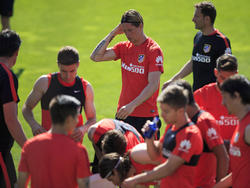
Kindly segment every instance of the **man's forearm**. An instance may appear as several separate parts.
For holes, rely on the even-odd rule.
[[[12,136],[19,145],[21,147],[23,147],[24,144],[27,139],[25,134],[20,123],[18,119],[14,118],[13,119],[13,120],[7,122],[7,125],[10,132]]]
[[[83,131],[83,133],[84,135],[86,131],[87,133],[88,128],[92,125],[96,123],[96,117],[92,117],[94,118],[89,118],[86,122],[82,127]]]
[[[193,70],[193,64],[192,60],[189,60],[181,69],[177,74],[173,76],[171,80],[173,81],[176,80],[181,79],[185,77],[190,74]]]
[[[27,122],[31,128],[32,129],[36,129],[37,126],[42,126],[35,120],[32,110],[25,106],[24,106],[22,110],[23,116],[24,118]]]
[[[152,96],[158,88],[158,84],[160,83],[149,83],[142,91],[131,103],[134,103],[132,104],[136,107],[143,103],[144,102]]]
[[[96,47],[92,53],[90,58],[94,61],[100,61],[104,55],[107,48],[109,44],[115,36],[115,34],[113,31],[107,35]]]

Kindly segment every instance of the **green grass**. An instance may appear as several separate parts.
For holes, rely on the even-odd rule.
[[[173,0],[132,0],[120,1],[112,0],[108,1],[98,0],[44,0],[40,1],[24,0],[15,1],[14,16],[11,21],[12,29],[16,30],[20,35],[23,40],[16,66],[14,68],[14,72],[23,71],[19,78],[19,96],[21,100],[19,104],[19,118],[28,137],[32,137],[31,131],[27,123],[25,122],[21,112],[21,108],[38,77],[44,74],[54,72],[58,70],[56,62],[57,52],[62,46],[71,45],[77,48],[80,54],[80,65],[78,74],[86,79],[92,84],[95,94],[95,103],[97,114],[97,120],[104,118],[113,118],[115,113],[121,86],[120,66],[118,62],[111,62],[93,63],[89,58],[92,51],[100,40],[106,36],[120,21],[122,13],[131,8],[138,10],[142,15],[144,19],[144,29],[145,33],[156,41],[161,47],[163,51],[165,60],[164,65],[165,72],[161,77],[161,84],[173,76],[191,56],[194,35],[197,31],[194,29],[194,25],[191,21],[194,9],[193,4],[199,1]],[[213,2],[217,8],[217,17],[215,27],[229,37],[234,55],[239,59],[239,73],[249,76],[250,41],[249,34],[250,29],[249,20],[250,14],[249,10],[250,4],[249,0],[217,0]],[[19,162],[21,149],[15,144],[12,150],[16,167]],[[83,143],[87,146],[90,160],[93,160],[93,150],[86,136]],[[40,106],[39,104],[34,111],[35,118],[40,121],[41,117]],[[125,36],[118,36],[112,41],[111,45],[122,40],[126,40]],[[192,76],[185,78],[192,84]]]

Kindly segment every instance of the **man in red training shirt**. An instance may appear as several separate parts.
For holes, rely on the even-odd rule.
[[[218,188],[227,187],[231,187],[248,188],[250,184],[249,174],[250,170],[250,109],[250,81],[245,77],[241,75],[234,75],[223,82],[221,88],[223,100],[223,104],[225,105],[228,110],[229,114],[235,114],[239,119],[239,126],[236,128],[230,143],[230,148],[229,152],[230,156],[231,168],[232,172],[218,183],[215,187]]]
[[[80,109],[80,102],[74,97],[63,95],[59,95],[52,99],[49,106],[50,113],[52,121],[52,127],[50,131],[38,135],[26,142],[22,150],[21,158],[18,171],[19,171],[18,184],[19,188],[27,187],[30,175],[31,179],[31,187],[40,188],[48,187],[58,188],[69,187],[76,188],[77,186],[81,188],[88,188],[90,173],[88,155],[85,147],[80,144],[73,141],[67,134],[74,130],[78,122],[78,117]]]
[[[225,55],[220,56],[217,60],[216,68],[214,70],[214,74],[216,78],[216,82],[206,85],[199,89],[194,92],[194,96],[195,100],[200,107],[204,110],[208,111],[210,113],[215,117],[217,126],[220,128],[220,133],[224,141],[226,147],[229,149],[230,140],[233,134],[236,127],[239,123],[238,119],[235,115],[229,114],[226,108],[222,103],[222,98],[220,90],[220,86],[224,80],[237,73],[238,65],[236,57],[232,55],[228,54],[223,54]]]

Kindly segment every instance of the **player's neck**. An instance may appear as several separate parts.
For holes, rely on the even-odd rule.
[[[216,29],[212,26],[208,26],[204,27],[201,31],[203,35],[207,36],[212,34]]]
[[[185,111],[185,113],[177,118],[177,120],[174,125],[176,125],[174,126],[178,129],[185,125],[188,121],[188,115]]]
[[[142,44],[147,40],[147,36],[143,33],[139,39],[133,44],[136,46],[138,46]]]
[[[239,119],[240,120],[241,120],[246,116],[249,111],[250,113],[250,105],[243,105],[243,103],[240,107],[240,109],[239,107],[235,114]]]
[[[199,106],[195,103],[192,105],[187,105],[187,111],[189,118],[195,117],[193,116],[196,115],[199,111],[200,110]]]
[[[52,125],[52,129],[51,127],[50,131],[53,135],[54,132],[54,134],[58,134],[67,135],[67,131],[65,130],[63,126],[57,125]]]
[[[0,57],[0,63],[2,63],[8,67],[10,70],[11,66],[11,65],[8,58],[2,57]]]

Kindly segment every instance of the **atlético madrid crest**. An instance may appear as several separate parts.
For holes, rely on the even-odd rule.
[[[211,49],[211,45],[209,44],[204,44],[203,50],[205,53],[209,53]]]
[[[141,63],[144,61],[144,54],[140,54],[139,56],[138,54],[138,62]]]

